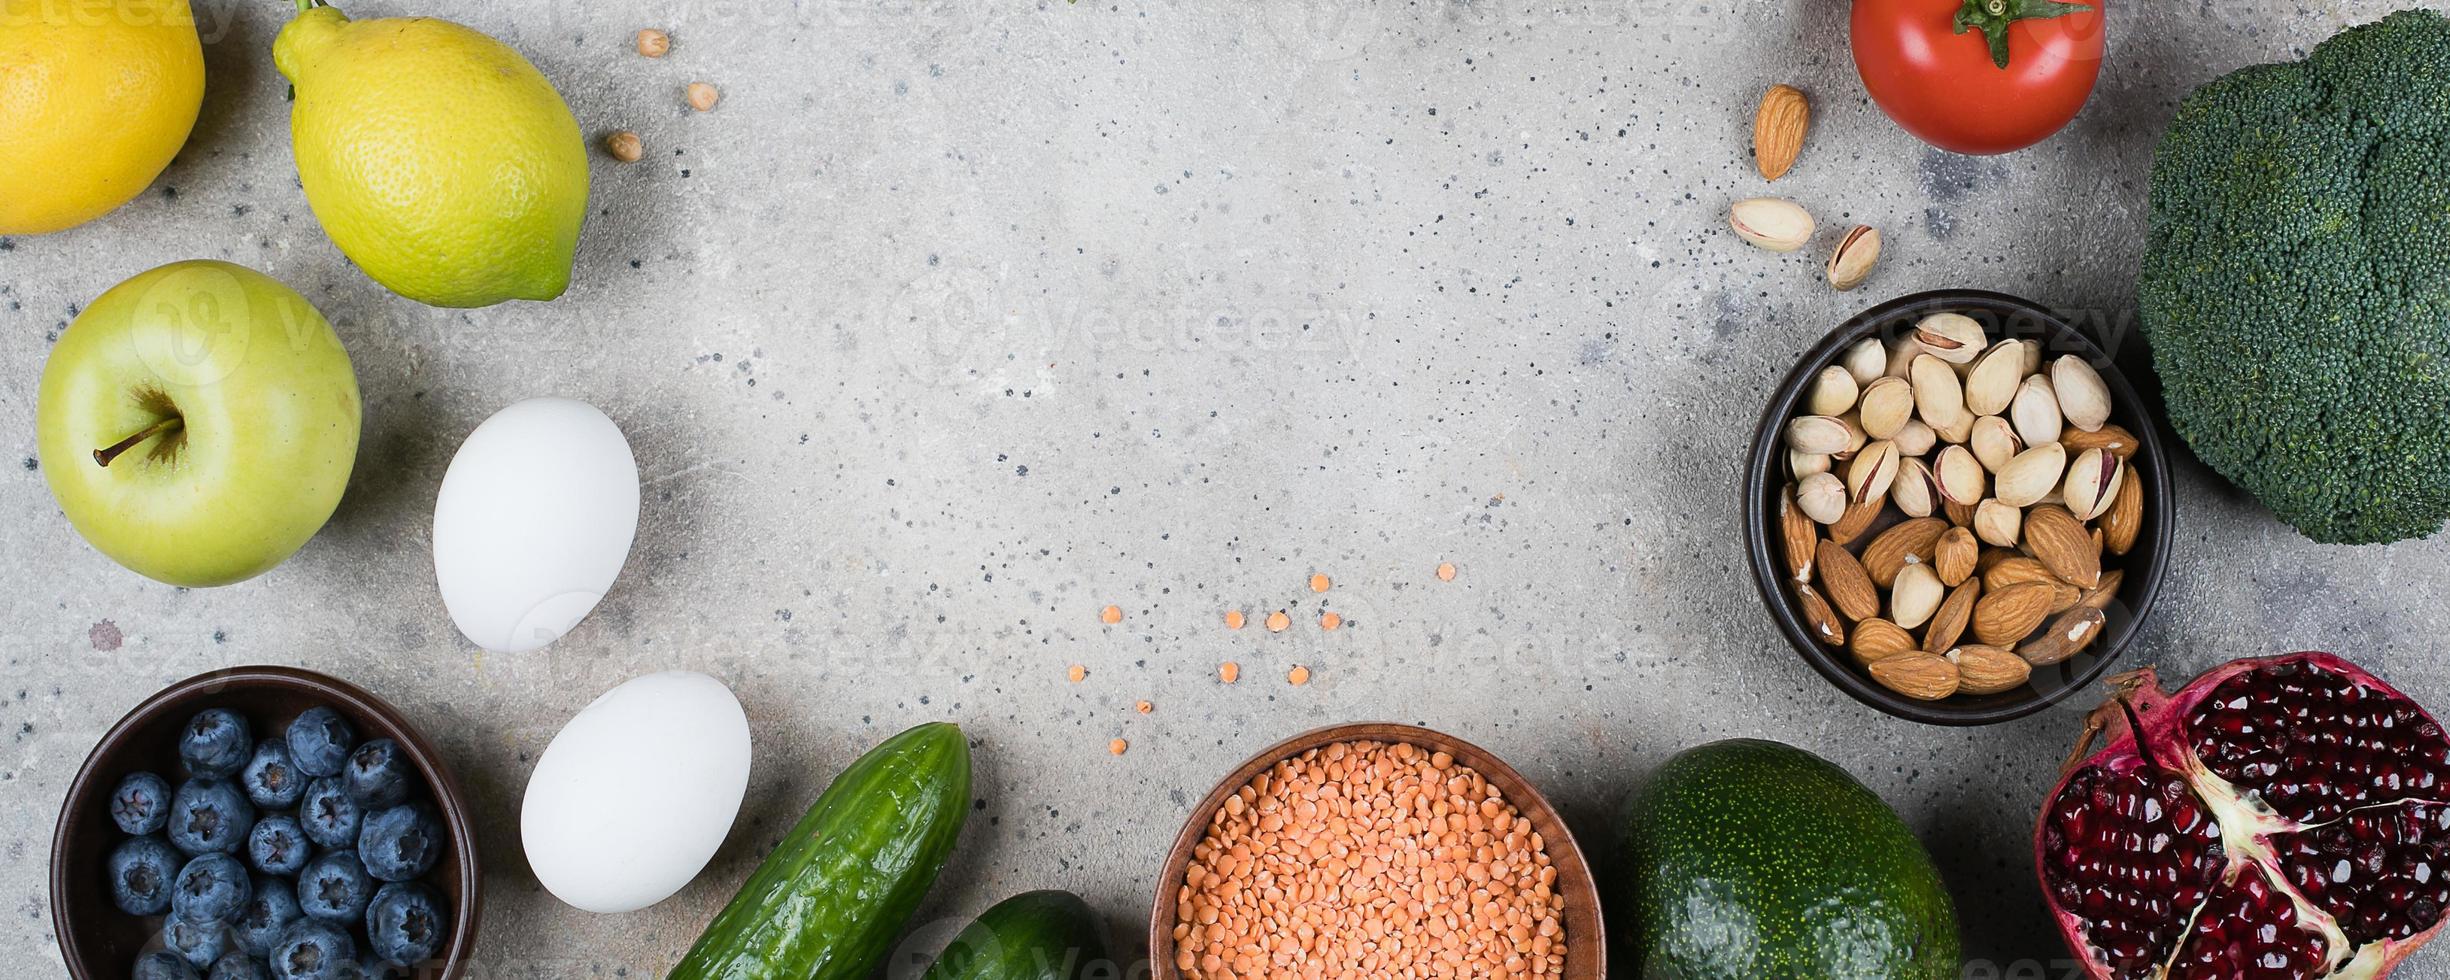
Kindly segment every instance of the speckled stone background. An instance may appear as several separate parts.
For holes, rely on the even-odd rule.
[[[225,664],[297,663],[351,678],[397,703],[440,741],[480,802],[490,874],[481,977],[659,975],[820,787],[860,750],[917,721],[959,721],[976,741],[978,808],[909,948],[925,954],[963,917],[1014,891],[1060,885],[1088,896],[1123,949],[1137,947],[1161,851],[1198,794],[1261,744],[1324,722],[1419,721],[1488,745],[1539,782],[1595,847],[1614,801],[1668,753],[1723,736],[1776,737],[1845,763],[1922,831],[1961,902],[1972,975],[2066,970],[2032,884],[2028,828],[2079,720],[2072,709],[1986,729],[1940,730],[1889,719],[1834,693],[1771,630],[1739,555],[1738,462],[1768,388],[1812,340],[1867,303],[1926,287],[1991,287],[2130,326],[2150,150],[2181,93],[2233,67],[2291,56],[2388,2],[2114,3],[2112,57],[2087,113],[2041,148],[1986,160],[1931,151],[1882,118],[1853,76],[1838,0],[1592,3],[956,3],[936,0],[347,5],[355,15],[446,14],[514,43],[556,81],[591,136],[632,127],[648,149],[635,165],[594,155],[594,202],[571,291],[556,302],[448,312],[398,299],[355,272],[320,232],[293,178],[282,84],[267,55],[285,5],[202,0],[211,86],[194,140],[153,190],[87,228],[0,243],[0,546],[13,570],[0,590],[0,975],[56,975],[44,876],[55,808],[94,737],[157,685]],[[183,592],[127,574],[82,544],[49,499],[34,451],[34,384],[51,344],[84,302],[130,273],[191,256],[237,260],[296,285],[337,324],[361,374],[367,421],[353,486],[329,527],[286,566],[235,588]],[[521,861],[515,814],[528,770],[562,720],[624,678],[674,667],[712,672],[738,691],[757,737],[751,793],[727,846],[696,884],[652,910],[600,918],[546,895]],[[431,504],[457,442],[491,411],[541,393],[599,404],[632,438],[647,493],[636,546],[615,592],[583,627],[543,654],[486,657],[457,634],[439,603],[428,552]],[[2420,698],[2450,708],[2450,543],[2315,547],[2185,459],[2178,560],[2135,658],[2183,675],[2232,657],[2318,646],[2350,652]],[[1840,296],[1818,280],[1826,240],[1790,258],[1749,249],[1722,228],[1728,201],[1765,192],[1748,159],[1753,101],[1773,81],[1809,90],[1819,112],[1802,165],[1775,188],[1821,215],[1825,240],[1853,221],[1884,228],[1890,258],[1865,290]],[[1288,633],[1222,629],[1226,609],[1293,611]],[[655,24],[676,38],[660,62],[630,52],[630,31]],[[726,95],[711,114],[682,107],[680,86],[703,78]],[[2406,976],[2450,976],[2447,949],[2418,957]],[[1332,635],[1313,626],[1322,603],[1348,624]]]

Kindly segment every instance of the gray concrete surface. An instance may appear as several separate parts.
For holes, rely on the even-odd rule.
[[[2030,877],[2029,822],[2079,719],[2072,710],[1973,731],[1891,721],[1834,693],[1771,632],[1740,559],[1735,480],[1764,390],[1815,337],[1866,303],[1924,287],[1985,287],[2128,318],[2151,145],[2184,90],[2235,66],[2287,56],[2390,3],[2113,4],[2114,54],[2089,111],[2042,148],[1991,160],[1936,153],[1889,124],[1860,92],[1839,2],[1447,3],[782,3],[348,4],[355,15],[450,15],[517,44],[561,87],[588,133],[637,129],[647,158],[621,166],[600,155],[576,283],[562,300],[459,313],[398,300],[355,272],[318,230],[293,178],[282,84],[267,55],[285,5],[205,0],[212,85],[195,139],[153,191],[88,228],[0,243],[0,550],[11,556],[0,625],[0,976],[55,975],[44,881],[50,826],[66,782],[100,730],[156,686],[219,665],[292,662],[351,678],[399,704],[446,747],[485,815],[484,977],[648,976],[667,967],[817,789],[864,747],[919,720],[957,720],[976,738],[980,804],[912,946],[1010,892],[1061,885],[1089,896],[1123,948],[1137,945],[1158,858],[1193,797],[1264,742],[1328,721],[1417,720],[1491,746],[1543,785],[1594,845],[1613,802],[1677,748],[1730,735],[1782,738],[1847,764],[1922,830],[1963,906],[1968,954],[1990,968],[2061,958]],[[127,574],[84,546],[56,511],[34,460],[34,384],[51,342],[83,302],[130,273],[182,257],[226,257],[298,286],[338,324],[362,378],[368,422],[352,490],[332,523],[294,560],[256,582],[183,592]],[[519,858],[516,805],[533,759],[568,714],[633,674],[704,669],[736,687],[758,739],[750,801],[714,866],[675,899],[631,916],[588,916],[545,895]],[[433,586],[427,535],[436,487],[457,441],[492,410],[543,393],[601,405],[632,437],[648,493],[636,547],[614,594],[586,625],[544,654],[485,657],[454,632]],[[2184,675],[2230,657],[2318,646],[2349,652],[2421,698],[2449,707],[2450,543],[2315,547],[2186,460],[2176,570],[2136,658]],[[1723,205],[1764,191],[1747,160],[1752,101],[1774,81],[1805,87],[1820,107],[1803,163],[1777,188],[1837,224],[1882,226],[1890,258],[1866,290],[1839,296],[1817,281],[1819,251],[1770,257],[1722,230]],[[1302,624],[1282,635],[1221,629],[1221,612],[1285,608]],[[1318,632],[1311,571],[1329,573],[1345,630]],[[669,58],[637,58],[627,36],[649,24],[674,31]],[[718,110],[690,113],[678,90],[700,78],[724,89]],[[2405,976],[2450,976],[2446,950],[2418,957]]]

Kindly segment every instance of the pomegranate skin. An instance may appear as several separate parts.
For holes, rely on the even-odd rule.
[[[2380,978],[2441,930],[2450,900],[2450,743],[2438,722],[2411,699],[2345,659],[2318,651],[2224,663],[2166,695],[2149,668],[2111,679],[2112,698],[2089,717],[2087,729],[2037,819],[2034,836],[2036,876],[2063,940],[2089,978],[2120,980],[2167,977]],[[2206,881],[2199,814],[2219,823],[2214,872]],[[2164,806],[2173,779],[2191,791],[2185,802]]]

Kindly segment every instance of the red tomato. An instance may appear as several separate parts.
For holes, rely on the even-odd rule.
[[[2082,10],[2047,0],[1853,0],[1850,38],[1858,71],[1874,101],[1906,130],[1937,147],[1969,154],[2001,154],[2032,145],[2063,128],[2079,112],[2094,87],[2106,51],[2102,0],[2085,0]],[[2004,50],[1994,50],[1990,27],[2005,41]],[[1960,19],[1971,21],[1963,33],[1955,31]],[[2005,54],[2005,68],[1994,62],[1994,53]]]

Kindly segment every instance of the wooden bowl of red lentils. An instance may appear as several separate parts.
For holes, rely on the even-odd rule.
[[[1369,722],[1314,730],[1271,746],[1233,771],[1199,804],[1173,844],[1160,875],[1149,935],[1152,980],[1441,976],[1602,980],[1606,975],[1604,930],[1594,878],[1569,829],[1545,799],[1518,772],[1476,745],[1422,727]]]

